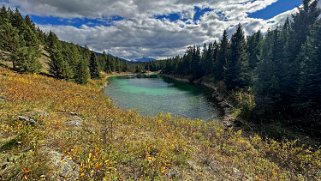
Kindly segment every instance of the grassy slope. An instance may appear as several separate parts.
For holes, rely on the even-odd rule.
[[[0,67],[0,180],[40,179],[44,180],[57,179],[57,170],[50,162],[50,158],[45,150],[53,150],[62,154],[64,158],[70,159],[79,166],[79,180],[86,180],[117,179],[124,180],[141,178],[148,180],[152,179],[205,180],[247,180],[251,178],[257,180],[299,180],[300,178],[321,179],[321,151],[312,152],[296,146],[294,142],[281,143],[270,140],[263,140],[257,136],[250,138],[242,136],[241,132],[226,130],[216,123],[176,118],[166,115],[151,118],[143,117],[136,113],[121,110],[114,107],[109,99],[104,97],[99,88],[104,82],[93,82],[88,86],[82,86],[69,82],[57,80],[38,75],[25,75],[18,74]],[[78,127],[66,126],[66,122],[71,119],[75,113],[84,120],[83,125]],[[17,116],[29,116],[37,120],[37,126],[33,127],[17,121]]]

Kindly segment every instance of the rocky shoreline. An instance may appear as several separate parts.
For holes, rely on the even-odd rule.
[[[179,77],[174,75],[162,74],[161,73],[162,76],[178,81],[192,84],[196,84],[204,86],[209,89],[213,91],[211,97],[211,98],[218,108],[221,109],[222,113],[222,119],[221,119],[223,124],[226,128],[239,127],[244,124],[243,123],[243,122],[237,119],[233,118],[232,113],[232,112],[234,108],[233,104],[228,100],[227,96],[219,92],[217,86],[213,83],[202,79],[192,80],[186,77]]]

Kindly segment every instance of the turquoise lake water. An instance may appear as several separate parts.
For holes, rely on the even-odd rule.
[[[115,104],[121,108],[129,110],[136,110],[144,115],[151,116],[155,116],[161,113],[170,113],[176,116],[181,116],[189,118],[198,119],[209,120],[217,118],[218,113],[213,102],[211,102],[209,98],[211,94],[210,90],[203,87],[180,82],[157,75],[153,76],[142,77],[136,76],[127,76],[113,77],[109,79],[109,84],[104,91],[106,95],[112,99]]]

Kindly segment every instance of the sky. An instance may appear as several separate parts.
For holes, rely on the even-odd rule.
[[[61,40],[76,43],[83,46],[87,45],[91,49],[98,52],[105,52],[130,60],[143,57],[150,57],[158,59],[184,54],[186,47],[194,44],[199,45],[217,40],[221,37],[223,30],[227,30],[230,35],[235,32],[236,25],[241,23],[247,36],[258,30],[265,32],[270,28],[274,28],[283,23],[286,18],[297,11],[296,7],[302,5],[301,0],[183,0],[67,0],[0,0],[0,4],[13,8],[17,7],[24,15],[29,14],[36,25],[46,32],[52,31],[56,33]]]

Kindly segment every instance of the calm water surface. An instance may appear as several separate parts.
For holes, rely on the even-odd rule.
[[[117,106],[126,109],[136,110],[144,115],[153,116],[157,115],[160,113],[170,113],[173,115],[191,118],[197,118],[205,120],[216,119],[218,114],[213,103],[209,99],[210,91],[203,87],[180,82],[167,78],[156,75],[147,77],[129,76],[113,77],[109,79],[109,85],[104,89],[105,94],[111,98]]]

